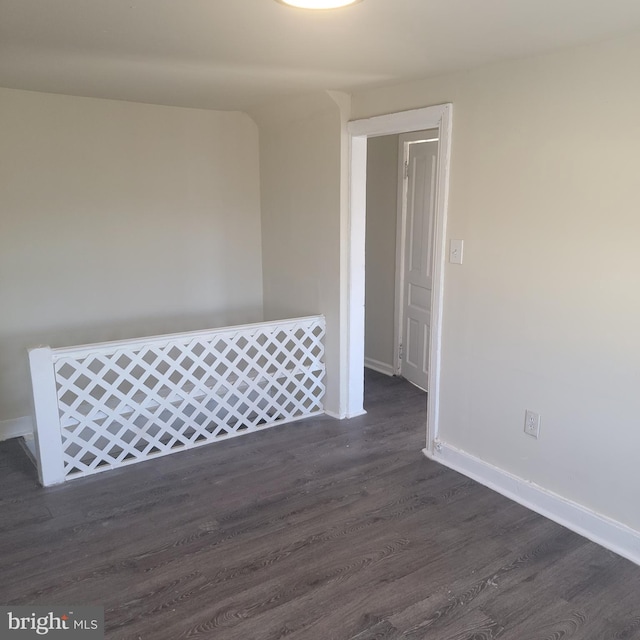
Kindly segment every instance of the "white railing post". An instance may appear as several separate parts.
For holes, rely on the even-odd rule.
[[[49,347],[37,347],[29,351],[29,359],[32,387],[35,428],[34,432],[38,462],[38,471],[42,486],[49,486],[61,483],[65,481],[63,458],[63,451],[52,351]]]

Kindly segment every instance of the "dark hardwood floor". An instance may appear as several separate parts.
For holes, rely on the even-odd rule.
[[[404,381],[367,372],[367,415],[344,423],[326,417],[284,426],[48,489],[38,488],[33,470],[15,440],[0,444],[0,604],[90,604],[104,606],[108,639],[178,640],[184,638],[227,640],[268,640],[285,637],[315,640],[381,640],[385,639],[476,640],[640,639],[640,568],[478,484],[423,457],[425,395]]]

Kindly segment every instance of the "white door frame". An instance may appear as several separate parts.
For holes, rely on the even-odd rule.
[[[425,131],[399,134],[398,143],[398,157],[396,243],[396,265],[394,311],[394,349],[393,368],[396,375],[401,375],[402,363],[399,352],[399,344],[403,341],[404,331],[405,294],[404,290],[405,280],[406,224],[406,213],[407,195],[406,190],[408,182],[405,173],[405,164],[408,160],[408,148],[406,144],[424,139]],[[438,138],[429,138],[424,140],[432,141]]]
[[[346,313],[342,314],[341,331],[343,353],[341,359],[346,369],[341,372],[341,407],[345,407],[345,416],[352,417],[363,413],[364,382],[363,377],[364,355],[364,335],[366,188],[367,139],[371,137],[400,134],[418,130],[437,128],[439,133],[438,168],[434,238],[434,277],[432,295],[432,320],[430,338],[429,382],[427,406],[426,450],[432,454],[438,434],[441,346],[446,230],[452,123],[452,103],[429,107],[352,121],[347,124],[350,147],[349,185],[350,189],[348,221],[345,232],[347,260],[343,280],[348,300]]]

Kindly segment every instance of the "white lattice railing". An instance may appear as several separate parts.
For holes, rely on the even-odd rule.
[[[46,486],[291,421],[322,413],[325,388],[324,346],[325,322],[322,315],[295,319],[60,349],[41,347],[29,351],[35,414],[36,455],[41,482]]]

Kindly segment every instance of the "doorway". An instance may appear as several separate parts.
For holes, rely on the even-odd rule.
[[[435,179],[435,205],[431,307],[431,325],[429,329],[429,371],[427,405],[426,450],[432,452],[437,438],[441,347],[445,235],[451,137],[452,104],[441,105],[348,122],[348,130],[351,154],[349,171],[350,203],[347,223],[344,227],[345,251],[348,256],[343,273],[343,284],[346,301],[341,327],[343,370],[341,389],[341,402],[347,416],[363,414],[364,312],[365,254],[367,159],[367,140],[371,137],[406,133],[434,128],[438,130],[437,169]]]

